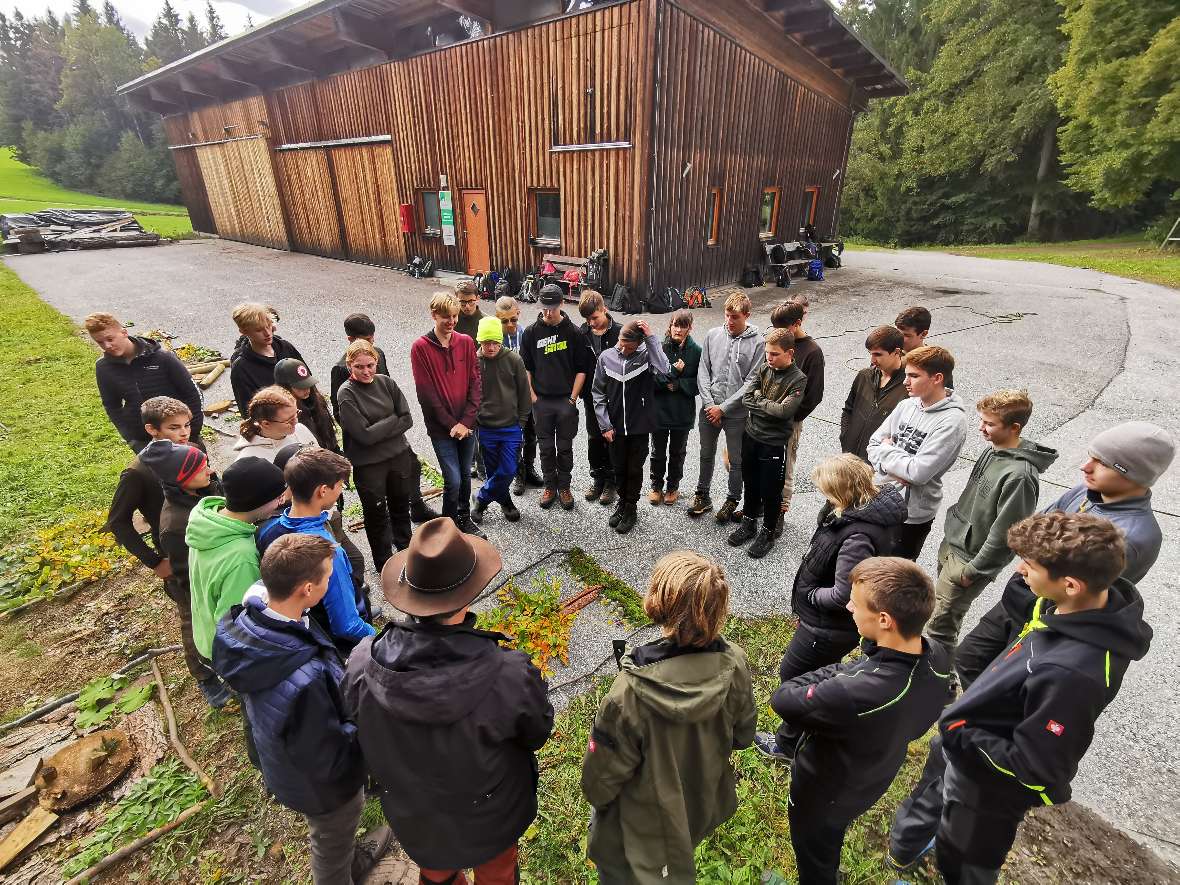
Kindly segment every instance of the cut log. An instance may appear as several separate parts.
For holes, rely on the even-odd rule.
[[[201,389],[206,389],[212,385],[220,376],[226,370],[224,365],[218,364],[215,368],[196,380],[196,382]]]
[[[37,791],[36,787],[29,786],[0,803],[0,826],[7,823],[21,814],[24,808],[36,795]]]
[[[0,870],[4,869],[45,832],[58,821],[59,816],[53,812],[36,805],[28,815],[22,820],[17,825],[0,844]]]
[[[204,408],[203,413],[207,416],[212,416],[229,410],[234,404],[232,400],[223,400],[214,403]]]

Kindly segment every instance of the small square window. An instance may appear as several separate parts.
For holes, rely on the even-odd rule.
[[[559,246],[561,237],[561,211],[559,190],[533,190],[532,195],[533,212],[531,214],[533,227],[532,238],[535,244],[546,246]]]
[[[706,246],[716,246],[719,242],[719,232],[722,198],[722,189],[718,187],[710,188],[707,213],[706,217],[707,233]]]
[[[774,237],[777,226],[779,205],[780,189],[776,187],[763,188],[760,209],[760,237],[770,239]]]
[[[422,231],[424,236],[441,236],[442,232],[441,225],[441,215],[438,191],[421,191],[419,200],[422,222]]]

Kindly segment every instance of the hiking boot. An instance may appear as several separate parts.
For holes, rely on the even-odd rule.
[[[889,867],[900,873],[912,871],[935,847],[935,839],[933,836],[928,844],[916,855],[910,858],[899,858],[894,855],[892,848],[886,853],[886,862]]]
[[[728,544],[735,547],[740,547],[755,537],[758,532],[756,520],[751,519],[746,519],[727,538]]]
[[[455,521],[457,528],[462,532],[482,539],[487,540],[486,536],[475,523],[469,514],[460,514]]]
[[[525,493],[526,487],[526,482],[523,473],[517,473],[511,486],[511,494],[519,497]]]
[[[543,487],[545,484],[543,477],[538,473],[533,465],[528,465],[524,471],[524,478],[527,485],[534,487]]]
[[[718,523],[725,523],[733,520],[738,509],[738,501],[732,498],[727,498],[724,503],[715,514],[715,518]],[[739,513],[737,519],[741,518]]]
[[[789,764],[793,761],[793,753],[784,752],[779,745],[775,734],[767,732],[756,732],[753,744],[754,749],[761,755],[774,761]]]
[[[657,489],[652,489],[648,495],[649,502],[652,506],[657,507],[663,503],[664,499],[664,495],[662,491]]]
[[[488,505],[481,502],[477,496],[473,496],[470,517],[471,521],[477,525],[482,524],[486,510]]]
[[[392,830],[388,825],[382,825],[369,831],[355,843],[351,872],[351,878],[354,883],[361,883],[364,879],[377,865],[393,845],[394,837]]]
[[[635,505],[628,505],[624,509],[618,522],[615,528],[620,535],[625,534],[632,530],[637,523],[637,511]]]
[[[665,492],[663,503],[667,506],[673,506],[678,502],[680,495],[679,491],[675,489],[670,489]]]
[[[698,517],[712,510],[713,506],[710,497],[706,495],[698,493],[695,496],[691,506],[688,511],[689,516],[694,517]]]
[[[560,506],[567,511],[572,511],[576,505],[570,489],[566,488],[559,490],[558,495]]]
[[[599,503],[605,506],[610,506],[618,503],[618,495],[617,490],[613,483],[609,481],[605,483],[602,494],[599,499]]]
[[[199,681],[198,686],[207,703],[214,709],[221,710],[232,698],[230,691],[220,680],[217,676],[210,676],[205,679]]]
[[[438,518],[439,514],[427,505],[420,495],[411,499],[411,504],[410,513],[412,522],[419,524],[433,519]]]
[[[624,509],[624,505],[619,503],[608,519],[608,525],[612,528],[616,528],[621,520]]]
[[[518,508],[510,501],[501,504],[501,509],[506,520],[510,522],[517,522],[521,519],[521,514]]]
[[[541,509],[550,509],[557,500],[557,492],[555,489],[547,488],[542,492],[538,502]]]
[[[599,478],[595,478],[591,487],[585,492],[584,499],[588,502],[593,502],[598,500],[604,490],[605,484],[605,480]]]
[[[773,533],[765,528],[758,532],[757,538],[747,551],[749,556],[755,559],[759,559],[765,556],[773,547],[775,542],[775,538]],[[747,522],[753,522],[750,520],[745,520],[743,525]]]

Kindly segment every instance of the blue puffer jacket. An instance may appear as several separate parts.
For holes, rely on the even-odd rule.
[[[248,597],[246,606],[235,606],[218,624],[213,646],[213,666],[230,687],[241,694],[266,785],[278,802],[302,814],[317,815],[336,810],[356,794],[363,784],[363,767],[354,724],[346,715],[339,688],[344,673],[342,660],[330,638],[313,620],[308,625],[279,620],[266,615],[261,600]]]

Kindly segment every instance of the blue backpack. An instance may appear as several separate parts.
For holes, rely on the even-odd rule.
[[[807,278],[811,281],[824,281],[823,268],[823,261],[818,259],[813,259],[808,263]]]

